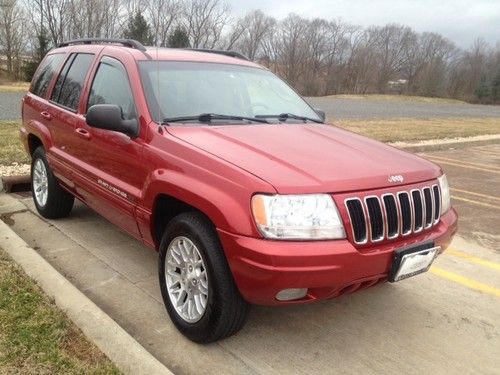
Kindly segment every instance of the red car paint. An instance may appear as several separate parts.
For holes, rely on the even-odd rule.
[[[63,187],[100,214],[150,247],[157,249],[159,244],[155,234],[155,206],[162,195],[173,197],[194,207],[205,214],[215,225],[236,283],[242,295],[248,302],[266,305],[309,302],[355,291],[386,280],[395,250],[431,239],[443,249],[449,244],[457,226],[457,216],[452,207],[430,230],[372,244],[355,245],[343,198],[355,195],[361,197],[433,185],[442,173],[439,167],[424,159],[330,125],[306,124],[191,127],[164,127],[162,133],[149,113],[138,70],[137,61],[151,59],[182,61],[199,61],[260,67],[252,62],[214,54],[177,50],[150,49],[146,52],[115,46],[91,45],[77,45],[56,49],[50,53],[63,53],[67,57],[73,52],[93,53],[95,57],[86,78],[76,113],[49,101],[58,74],[53,77],[44,99],[29,93],[23,98],[23,124],[21,136],[27,151],[31,152],[34,136],[44,145],[50,166]],[[251,212],[250,201],[255,193],[284,194],[331,193],[343,218],[347,238],[342,240],[320,241],[279,241],[264,239],[256,228]],[[133,139],[123,134],[89,127],[85,121],[86,105],[92,80],[102,55],[118,59],[125,66],[133,93],[140,126],[139,136]],[[280,302],[275,299],[276,293],[285,288],[309,288],[308,296],[298,301]],[[404,175],[404,182],[388,182],[388,175]]]

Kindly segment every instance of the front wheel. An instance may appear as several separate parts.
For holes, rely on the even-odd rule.
[[[179,214],[169,224],[161,240],[159,259],[159,278],[161,291],[165,305],[170,317],[180,332],[193,341],[203,343],[213,342],[231,335],[240,330],[245,323],[248,306],[241,296],[235,284],[217,235],[213,226],[204,216],[195,212]]]

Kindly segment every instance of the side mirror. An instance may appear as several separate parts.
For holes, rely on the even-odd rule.
[[[326,115],[324,111],[320,109],[316,108],[314,108],[315,112],[319,115],[323,122],[326,121]]]
[[[86,122],[89,126],[101,129],[114,131],[126,134],[133,138],[137,137],[139,128],[138,123],[136,119],[126,120],[122,119],[122,111],[119,106],[111,104],[98,104],[90,107],[87,112],[86,118]]]

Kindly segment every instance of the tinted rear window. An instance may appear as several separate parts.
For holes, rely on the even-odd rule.
[[[31,84],[30,91],[34,94],[41,97],[45,97],[48,87],[54,75],[58,70],[65,56],[64,54],[54,54],[46,56],[41,65],[33,79]]]
[[[76,54],[68,59],[56,82],[51,99],[56,102],[69,109],[76,110],[78,106],[85,78],[93,60],[94,56],[93,54]]]

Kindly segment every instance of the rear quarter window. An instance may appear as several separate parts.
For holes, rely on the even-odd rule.
[[[30,88],[30,92],[40,97],[45,97],[48,88],[51,81],[53,77],[57,72],[64,59],[65,55],[66,54],[60,53],[56,54],[52,54],[45,57],[33,78],[32,83]]]
[[[93,54],[78,53],[73,55],[68,59],[57,80],[52,95],[51,100],[69,109],[76,111],[80,98],[85,79],[94,58]]]

